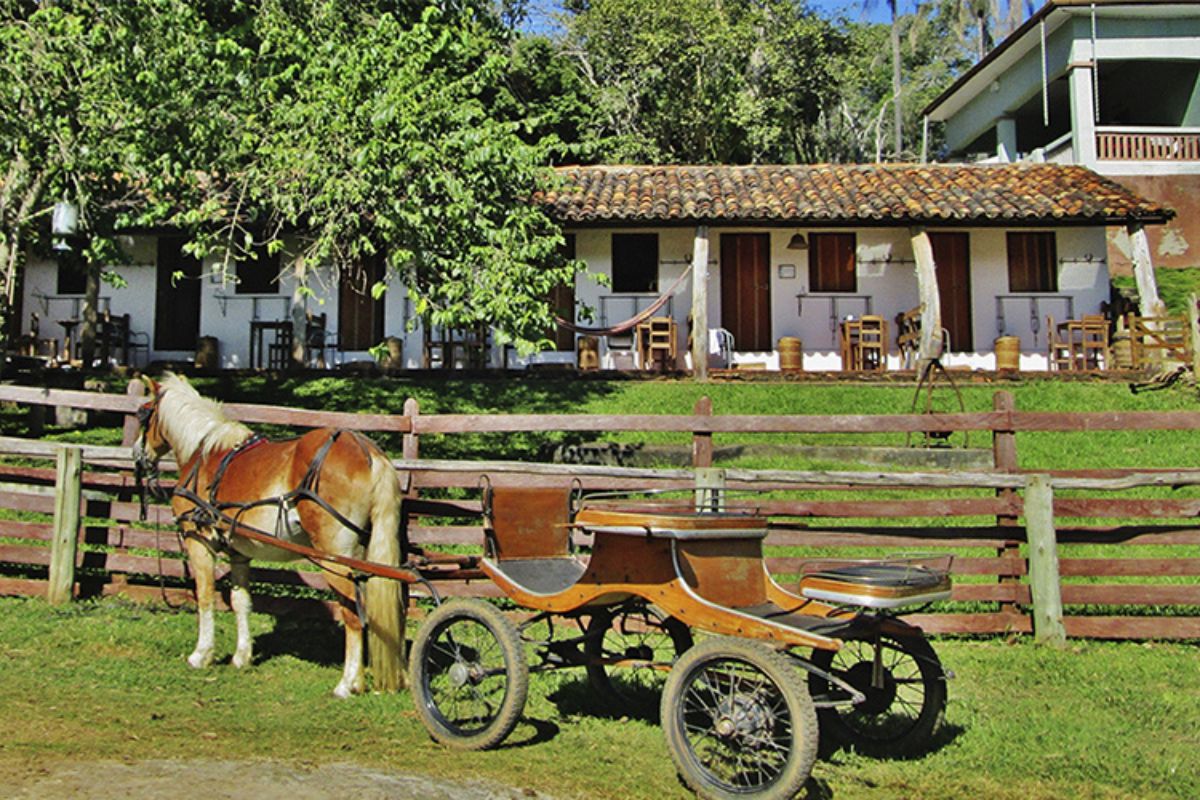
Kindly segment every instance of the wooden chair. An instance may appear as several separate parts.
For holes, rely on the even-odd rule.
[[[861,318],[858,331],[857,352],[857,360],[858,369],[870,371],[882,371],[886,369],[886,359],[888,347],[887,323],[881,316],[867,315]]]
[[[1047,345],[1048,365],[1050,370],[1055,371],[1065,370],[1070,371],[1080,368],[1078,363],[1074,344],[1069,335],[1069,326],[1065,323],[1057,325],[1053,316],[1047,316]]]
[[[1084,369],[1093,370],[1107,369],[1110,363],[1110,348],[1109,325],[1108,319],[1102,314],[1095,315],[1084,315],[1080,321],[1080,358]]]
[[[665,370],[674,366],[676,359],[676,332],[677,324],[672,317],[653,317],[637,325],[637,347],[642,368],[655,367]]]

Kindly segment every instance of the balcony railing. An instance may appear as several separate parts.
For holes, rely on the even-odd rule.
[[[1112,161],[1200,161],[1200,130],[1190,129],[1186,130],[1176,129],[1165,130],[1120,128],[1116,129],[1098,129],[1096,135],[1097,159]]]

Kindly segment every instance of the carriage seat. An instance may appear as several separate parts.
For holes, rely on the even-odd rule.
[[[806,598],[830,603],[880,609],[887,609],[946,600],[951,596],[951,582],[948,570],[912,562],[901,561],[893,562],[878,561],[850,564],[812,572],[804,575],[800,582],[800,593]]]
[[[585,565],[572,553],[570,519],[570,490],[557,488],[489,487],[484,492],[485,559],[511,582],[534,594],[556,594],[574,585],[585,570]]]

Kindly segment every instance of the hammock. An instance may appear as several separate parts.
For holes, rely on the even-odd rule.
[[[555,320],[559,327],[578,334],[608,336],[618,335],[633,329],[642,322],[650,318],[660,310],[679,288],[693,269],[690,264],[674,283],[659,297],[650,306],[626,320],[609,327],[589,327],[581,326],[556,315]]]

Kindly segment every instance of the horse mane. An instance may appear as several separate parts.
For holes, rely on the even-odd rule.
[[[172,373],[168,373],[159,384],[158,416],[164,438],[171,443],[178,461],[183,464],[197,453],[205,456],[214,451],[236,447],[252,435],[252,431],[246,426],[226,416],[219,403],[200,395],[186,379]]]

